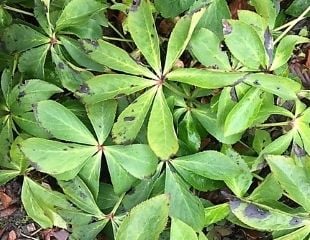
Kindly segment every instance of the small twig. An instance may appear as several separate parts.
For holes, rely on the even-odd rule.
[[[26,15],[31,16],[33,17],[34,15],[35,14],[22,10],[12,7],[5,5],[3,7],[4,9],[12,11]]]
[[[33,236],[40,232],[42,229],[43,228],[39,228],[39,229],[32,233],[31,236]]]
[[[277,32],[282,30],[290,26],[295,23],[297,19],[293,19],[295,20],[292,20],[281,26],[273,30],[273,31]],[[303,18],[298,21],[300,21],[306,18],[307,17],[303,17]]]
[[[127,39],[125,37],[114,25],[109,22],[108,21],[108,26],[112,28],[122,39]],[[127,42],[126,42],[129,47],[133,50],[133,47]]]
[[[21,232],[20,235],[23,237],[28,238],[26,239],[38,240],[38,238],[36,238],[26,235]]]
[[[295,25],[304,18],[304,17],[310,10],[310,6],[294,21],[292,21],[292,22],[288,28],[274,41],[274,44],[278,43]]]
[[[110,37],[104,36],[101,38],[108,40],[118,41],[123,42],[133,42],[133,41],[129,39],[125,39]]]
[[[272,123],[259,124],[254,127],[261,128],[271,127],[282,126],[288,126],[291,122],[292,121],[288,121],[284,122]]]

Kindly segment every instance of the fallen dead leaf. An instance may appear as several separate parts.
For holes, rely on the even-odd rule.
[[[0,204],[0,209],[4,209],[8,208],[11,204],[12,202],[12,198],[3,192],[0,192],[0,200],[1,206]]]
[[[16,234],[14,230],[13,230],[9,232],[8,239],[6,240],[16,240],[17,238]]]
[[[69,233],[68,232],[64,230],[59,230],[61,231],[54,232],[53,235],[57,240],[67,240],[69,236]]]
[[[0,211],[0,218],[7,217],[13,214],[17,209],[15,206],[9,206],[9,207]]]

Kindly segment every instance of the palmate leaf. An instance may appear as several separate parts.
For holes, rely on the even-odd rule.
[[[173,121],[173,117],[171,113],[167,103],[164,95],[162,86],[160,86],[157,91],[154,101],[148,125],[147,136],[149,144],[151,148],[157,156],[163,160],[167,160],[178,151],[179,146],[177,137],[174,128]]]
[[[121,74],[103,74],[105,75],[100,75],[90,79],[83,84],[78,92],[75,94],[82,97],[82,101],[88,104],[94,104],[103,101],[129,95],[136,92],[156,84],[156,81],[148,80],[139,77]]]
[[[88,56],[93,60],[114,70],[115,70],[135,75],[142,75],[156,80],[156,76],[151,71],[139,64],[124,50],[112,44],[102,40],[96,41],[83,41],[83,46]],[[113,52],[113,54],[110,53]]]
[[[190,7],[194,2],[194,0],[175,0],[172,2],[168,2],[164,0],[155,0],[155,5],[156,9],[160,12],[163,17],[167,18],[171,18],[176,17],[176,16],[190,8]]]
[[[76,176],[79,171],[83,166],[86,160],[97,152],[97,146],[86,146],[75,144],[65,143],[37,138],[30,138],[22,142],[21,147],[23,152],[37,170],[54,176],[58,176],[58,179],[66,180],[71,179]],[[59,174],[67,173],[60,177]]]
[[[131,10],[128,15],[127,21],[129,31],[133,39],[139,50],[140,50],[147,61],[154,70],[158,76],[162,76],[162,71],[160,57],[159,38],[155,26],[154,20],[152,15],[151,4],[149,0],[140,1],[140,5]]]
[[[275,24],[278,13],[278,10],[276,10],[280,7],[275,4],[279,4],[278,3],[271,0],[252,0],[251,3],[254,6],[257,13],[264,17],[264,18],[268,23],[270,28],[273,29]]]
[[[112,132],[114,142],[118,144],[132,142],[137,136],[141,128],[153,101],[155,95],[158,87],[154,87],[144,93],[139,97],[124,110],[119,116],[116,123],[114,124]]]
[[[119,228],[116,236],[116,240],[122,240],[126,239],[137,240],[141,240],[158,239],[160,234],[164,229],[166,225],[168,219],[169,205],[169,199],[167,195],[159,195],[144,202],[140,204],[131,210],[129,214],[122,223]]]
[[[52,100],[41,101],[41,102],[36,105],[35,111],[37,119],[42,126],[44,128],[54,137],[62,140],[67,141],[85,144],[92,145],[97,145],[97,142],[91,133],[81,121],[69,110],[62,105]]]
[[[184,51],[188,44],[195,29],[195,28],[204,12],[205,12],[205,9],[203,9],[198,12],[193,14],[193,16],[189,16],[187,15],[180,19],[177,23],[173,30],[169,39],[167,52],[165,65],[163,73],[165,75],[170,71],[174,64],[178,59]]]
[[[230,202],[230,208],[232,212],[240,221],[249,226],[263,231],[275,231],[291,229],[296,229],[309,224],[309,219],[302,217],[297,216],[299,215],[292,215],[263,205],[255,204],[251,202],[247,202],[239,200],[240,199],[236,199]]]

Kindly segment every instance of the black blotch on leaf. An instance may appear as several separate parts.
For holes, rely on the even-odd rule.
[[[114,97],[116,98],[120,98],[126,96],[126,94],[119,94]]]
[[[270,214],[269,211],[265,210],[259,208],[253,204],[249,204],[245,209],[245,216],[251,218],[263,219],[267,218]]]
[[[125,117],[124,120],[125,121],[127,122],[135,120],[135,117],[131,116],[129,117]]]
[[[305,152],[304,148],[301,147],[297,144],[293,144],[292,149],[296,156],[298,157],[302,157],[306,156],[306,152]]]
[[[239,101],[238,96],[236,90],[235,86],[234,88],[233,86],[230,91],[230,96],[232,101],[237,102]]]
[[[80,93],[89,94],[89,86],[85,83],[81,85],[80,86],[79,91]]]
[[[230,205],[231,209],[235,209],[239,207],[241,203],[241,201],[240,200],[235,198],[236,199],[234,199],[230,201]]]
[[[257,80],[256,79],[253,83],[256,85],[260,85],[260,82]]]
[[[228,21],[224,20],[222,24],[223,26],[223,33],[224,35],[228,35],[231,34],[232,30],[232,27]]]
[[[64,63],[60,62],[61,63],[57,63],[59,64],[57,65],[59,69],[64,69],[65,67]]]
[[[19,91],[18,98],[21,98],[25,96],[26,95],[25,91],[21,91],[20,93]]]
[[[295,226],[293,225],[298,225],[302,223],[302,219],[297,217],[293,217],[290,221],[289,224]]]
[[[131,11],[136,11],[140,5],[141,4],[141,0],[133,0],[130,10]]]

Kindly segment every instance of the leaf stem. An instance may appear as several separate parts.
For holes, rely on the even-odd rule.
[[[125,196],[125,193],[123,193],[120,197],[118,201],[115,205],[113,209],[110,214],[116,215],[115,214],[120,205],[122,201]]]
[[[3,7],[4,9],[12,11],[26,15],[31,16],[33,17],[34,15],[35,14],[22,10],[12,7],[5,5]]]
[[[125,37],[114,25],[109,22],[108,21],[108,26],[112,28],[122,39],[127,39]],[[126,42],[129,47],[133,50],[133,47],[127,42]]]
[[[274,41],[274,44],[278,43],[295,25],[304,18],[306,14],[310,11],[310,6],[296,19],[294,20],[296,21],[292,21],[288,28]]]
[[[117,38],[104,36],[101,38],[108,40],[118,41],[127,42],[134,42],[131,40],[127,39]]]
[[[272,123],[259,124],[254,127],[260,128],[271,127],[282,126],[286,126],[290,124],[291,122],[292,121],[288,121],[284,122]]]

